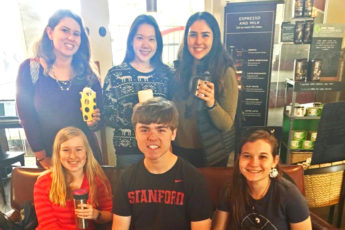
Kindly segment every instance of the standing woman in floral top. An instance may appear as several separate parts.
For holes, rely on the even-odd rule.
[[[103,88],[104,98],[104,116],[106,125],[115,128],[113,138],[113,142],[116,153],[118,167],[123,168],[139,161],[143,156],[139,150],[136,143],[134,131],[131,124],[131,118],[134,105],[138,103],[138,91],[148,89],[152,89],[153,95],[167,98],[169,94],[168,86],[172,78],[172,73],[168,66],[162,63],[162,52],[163,46],[162,37],[157,23],[153,17],[148,15],[139,15],[132,24],[128,35],[126,55],[122,64],[111,68],[106,76]]]

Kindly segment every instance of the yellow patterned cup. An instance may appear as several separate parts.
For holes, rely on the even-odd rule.
[[[90,121],[93,120],[92,114],[96,108],[96,94],[91,88],[87,87],[85,87],[81,93],[80,91],[81,96],[80,100],[81,104],[83,120],[86,122],[86,121]]]

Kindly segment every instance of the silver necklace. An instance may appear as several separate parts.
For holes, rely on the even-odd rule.
[[[72,81],[73,80],[60,81],[62,80],[57,80],[57,78],[55,74],[54,67],[51,70],[51,72],[53,76],[53,77],[57,83],[61,91],[69,91],[71,87]]]

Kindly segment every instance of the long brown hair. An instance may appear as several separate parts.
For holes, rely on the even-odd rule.
[[[159,67],[163,65],[162,59],[163,45],[163,41],[161,33],[158,24],[152,15],[147,15],[143,14],[136,17],[132,24],[128,35],[127,42],[126,54],[123,62],[127,62],[128,63],[132,62],[135,58],[135,53],[133,47],[133,41],[136,34],[138,30],[141,25],[146,24],[151,25],[154,29],[155,33],[155,37],[157,44],[157,48],[155,54],[151,57],[150,62],[155,68]]]
[[[78,78],[85,78],[89,84],[92,84],[94,80],[93,81],[92,75],[97,76],[97,71],[92,63],[89,39],[87,34],[82,20],[80,16],[76,14],[69,10],[62,9],[55,12],[49,19],[48,23],[45,28],[43,32],[42,36],[36,45],[36,57],[43,58],[47,65],[44,70],[46,75],[50,71],[52,67],[56,60],[56,56],[54,52],[54,46],[53,42],[49,39],[47,31],[48,26],[53,30],[60,22],[63,18],[70,18],[77,22],[80,28],[81,43],[77,52],[73,56],[72,62],[72,66]]]
[[[92,150],[84,133],[80,129],[73,127],[65,127],[58,132],[55,138],[53,149],[52,164],[53,162],[51,177],[52,175],[52,183],[49,195],[49,199],[55,204],[59,204],[61,206],[66,206],[66,200],[72,199],[72,192],[69,186],[71,182],[71,178],[67,171],[61,163],[60,158],[60,152],[61,144],[75,137],[81,137],[83,141],[85,147],[86,153],[86,162],[84,166],[84,172],[88,181],[89,185],[89,192],[91,204],[98,206],[97,195],[97,181],[99,180],[104,187],[107,195],[107,197],[111,198],[111,192],[108,186],[109,183],[107,178],[101,167],[96,160],[93,155]]]
[[[180,47],[179,52],[177,64],[176,79],[177,85],[175,85],[176,89],[180,92],[176,94],[183,98],[187,98],[189,94],[188,89],[190,79],[193,73],[194,58],[191,54],[188,49],[188,36],[189,30],[193,23],[200,20],[205,21],[212,31],[213,35],[213,40],[212,47],[208,54],[200,60],[199,68],[205,70],[209,70],[212,80],[215,84],[216,89],[215,94],[217,97],[224,87],[224,79],[221,78],[229,67],[235,68],[234,63],[231,57],[225,49],[221,41],[221,34],[219,26],[216,20],[213,15],[207,12],[198,12],[189,17],[185,27],[183,42]]]
[[[239,157],[237,157],[236,162],[234,167],[234,171],[232,181],[230,185],[227,190],[227,198],[230,212],[230,216],[228,226],[231,229],[237,229],[240,227],[241,219],[245,213],[246,209],[250,204],[250,195],[249,190],[246,179],[241,173],[239,167]],[[252,131],[241,139],[239,147],[240,151],[244,145],[248,142],[254,142],[258,140],[263,140],[270,144],[272,149],[272,155],[274,160],[278,153],[278,142],[274,135],[265,130],[255,130]],[[281,178],[282,173],[279,162],[276,167],[278,171],[278,177],[270,179],[276,180]]]

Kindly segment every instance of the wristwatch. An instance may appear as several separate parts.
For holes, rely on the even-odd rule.
[[[47,158],[45,157],[40,158],[42,159],[37,159],[37,162],[40,162],[44,160],[45,159]]]

